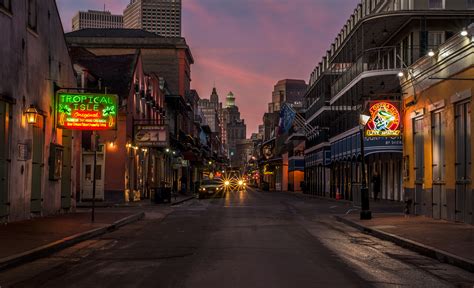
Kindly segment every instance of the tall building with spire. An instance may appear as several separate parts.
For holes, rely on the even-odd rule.
[[[231,166],[236,167],[240,165],[241,155],[238,155],[237,150],[237,144],[241,142],[246,139],[246,125],[244,119],[241,119],[241,117],[238,106],[235,105],[235,97],[233,93],[229,92],[226,97],[226,104],[224,109],[222,109],[221,115],[222,121],[222,137],[225,149],[226,149],[228,157],[229,157]]]
[[[221,134],[220,111],[222,108],[222,103],[219,103],[219,100],[216,88],[214,86],[209,99],[199,99],[198,106],[206,120],[207,123],[211,129],[211,132]]]
[[[215,103],[217,103],[216,106],[217,108],[217,105],[219,102],[218,95],[216,89],[216,88],[214,85],[210,98],[210,102]]]

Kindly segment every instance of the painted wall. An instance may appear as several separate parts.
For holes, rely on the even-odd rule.
[[[61,212],[61,181],[48,181],[49,171],[48,162],[50,143],[62,144],[63,136],[72,137],[70,132],[63,133],[55,128],[54,117],[54,83],[62,87],[75,87],[75,80],[71,63],[63,34],[62,26],[55,2],[51,0],[36,1],[36,13],[37,17],[36,28],[28,28],[28,1],[11,1],[12,5],[11,10],[0,9],[0,33],[3,39],[0,47],[0,95],[14,100],[11,106],[10,131],[9,135],[10,146],[9,181],[8,198],[10,203],[8,215],[0,221],[14,221],[26,219],[35,216],[52,214]],[[30,142],[33,138],[33,126],[27,124],[23,112],[31,105],[35,105],[39,111],[43,114],[40,129],[44,134],[43,148],[40,167],[42,172],[40,179],[41,183],[37,188],[41,190],[39,202],[41,206],[37,213],[30,214],[32,181],[32,160],[20,161],[19,157],[18,144]],[[71,191],[76,178],[72,174]],[[71,205],[73,210],[75,195],[72,195]],[[74,158],[71,166],[76,166]]]
[[[415,194],[415,152],[413,131],[414,127],[414,119],[421,119],[423,128],[424,173],[420,207],[419,213],[427,216],[456,221],[456,205],[460,204],[456,194],[456,142],[455,107],[457,103],[457,98],[463,96],[462,101],[469,101],[471,112],[474,104],[472,100],[474,85],[472,80],[456,80],[452,78],[474,79],[474,50],[469,38],[457,37],[442,47],[440,52],[432,58],[423,58],[413,66],[413,72],[418,78],[414,85],[407,81],[402,84],[407,95],[404,100],[404,105],[407,106],[404,112],[404,131],[403,135],[404,157],[406,165],[404,182],[403,183],[407,196],[414,200]],[[445,178],[442,184],[446,189],[442,196],[446,211],[443,216],[437,216],[434,210],[439,200],[433,190],[433,184],[438,179],[433,179],[433,151],[432,116],[435,111],[440,111],[443,118],[441,125],[445,143],[442,152],[445,163]],[[469,183],[465,199],[462,204],[467,216],[461,221],[470,223],[474,223],[473,217],[468,215],[474,211],[474,200],[472,188]],[[471,114],[471,130],[469,134],[473,135],[474,119]],[[442,77],[446,80],[433,80],[428,77]],[[474,155],[473,147],[471,144],[471,155]],[[474,176],[474,171],[471,170],[471,180]]]

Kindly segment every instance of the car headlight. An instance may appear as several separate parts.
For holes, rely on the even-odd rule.
[[[227,179],[224,183],[225,186],[229,186],[230,184],[230,183]]]
[[[200,188],[203,190],[201,191],[206,191],[206,188],[204,187]]]
[[[239,180],[238,183],[238,185],[242,186],[244,183],[242,180]]]

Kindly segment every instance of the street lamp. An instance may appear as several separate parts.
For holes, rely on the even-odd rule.
[[[26,115],[27,123],[30,124],[36,124],[37,122],[37,118],[39,113],[37,109],[33,106],[28,107],[24,113]]]
[[[366,180],[365,162],[364,139],[364,128],[370,119],[370,116],[364,114],[360,114],[359,119],[360,128],[361,154],[361,168],[362,172],[361,195],[361,205],[360,220],[370,220],[372,217],[369,205],[369,193]]]

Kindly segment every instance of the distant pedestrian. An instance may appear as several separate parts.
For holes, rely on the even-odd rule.
[[[376,170],[372,178],[373,188],[374,197],[374,201],[377,201],[378,199],[378,194],[380,193],[381,187],[381,181],[380,176]]]

